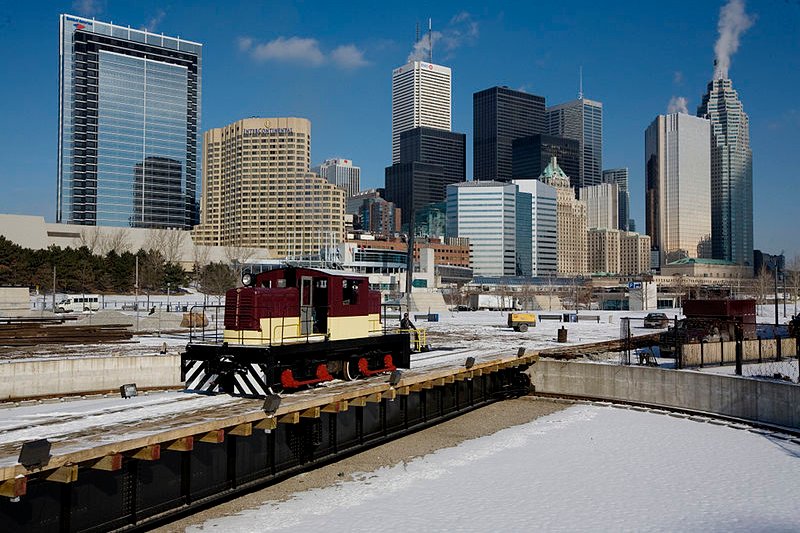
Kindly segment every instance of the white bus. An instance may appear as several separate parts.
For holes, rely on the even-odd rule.
[[[76,295],[72,296],[68,296],[56,305],[56,312],[61,313],[71,312],[98,311],[100,308],[100,299],[98,295]]]

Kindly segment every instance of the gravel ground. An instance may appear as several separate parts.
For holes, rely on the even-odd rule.
[[[331,464],[290,478],[284,481],[199,512],[154,530],[160,533],[184,531],[187,526],[201,524],[207,520],[235,514],[243,510],[259,507],[268,501],[282,501],[290,498],[296,493],[312,489],[330,486],[340,481],[354,479],[355,474],[372,471],[383,466],[390,466],[432,453],[439,449],[456,446],[464,441],[492,434],[505,428],[526,423],[564,408],[568,405],[534,397],[526,397],[518,399],[501,401],[465,414],[448,421],[368,450]]]

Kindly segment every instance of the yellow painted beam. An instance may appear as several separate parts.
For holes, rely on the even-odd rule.
[[[46,478],[48,481],[52,481],[60,483],[71,483],[77,481],[78,477],[78,465],[65,465],[51,472]]]
[[[208,443],[212,443],[216,444],[224,442],[224,438],[225,434],[224,430],[220,429],[215,429],[204,434],[199,440],[201,442]]]
[[[252,435],[252,429],[253,423],[244,423],[238,425],[231,429],[228,433],[231,435],[247,437]]]
[[[272,417],[268,417],[263,419],[257,423],[256,422],[255,428],[261,430],[272,430],[277,428],[277,424],[278,422],[276,418]]]
[[[346,400],[340,400],[342,401],[335,402],[328,404],[321,408],[321,412],[332,413],[337,413],[347,411],[350,403]]]
[[[122,467],[122,461],[123,457],[122,454],[110,454],[98,460],[91,464],[90,468],[98,470],[109,471],[119,471]]]
[[[382,393],[382,397],[385,399],[390,400],[394,400],[396,397],[397,392],[396,389],[388,389]]]
[[[305,410],[300,413],[300,416],[304,418],[319,418],[320,414],[321,408],[317,406],[318,407],[313,407]]]
[[[377,392],[369,395],[365,397],[366,402],[375,403],[380,403],[382,399],[382,394],[381,392]]]
[[[423,384],[421,383],[417,383],[412,385],[409,387],[410,392],[418,392],[422,390],[423,388]]]
[[[454,383],[455,379],[455,376],[453,375],[449,375],[444,378],[444,382],[447,383]]]
[[[15,478],[0,482],[0,496],[5,497],[14,498],[25,495],[27,490],[27,477],[23,476],[20,476]]]
[[[300,414],[299,410],[294,412],[288,413],[280,417],[278,420],[279,423],[290,424],[298,424],[300,420]]]
[[[410,387],[408,386],[404,386],[396,389],[396,391],[398,395],[407,396],[410,394]]]
[[[160,459],[161,448],[160,444],[154,444],[141,448],[132,455],[132,458],[139,460],[151,461]]]
[[[364,407],[366,404],[366,398],[364,397],[356,397],[358,398],[353,398],[349,400],[350,405],[358,407]]]
[[[191,451],[193,448],[194,440],[194,436],[189,436],[181,438],[174,441],[167,446],[167,450],[183,452]]]

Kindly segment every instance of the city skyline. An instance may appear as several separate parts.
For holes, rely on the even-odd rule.
[[[479,4],[441,4],[430,12],[416,5],[403,6],[384,20],[352,7],[357,16],[328,31],[323,23],[328,8],[289,5],[273,6],[232,5],[220,14],[208,3],[190,7],[176,4],[163,10],[155,3],[80,2],[96,6],[93,13],[75,13],[134,27],[141,25],[204,44],[203,132],[245,116],[298,116],[310,119],[316,126],[311,160],[320,161],[344,152],[361,164],[363,188],[379,186],[391,157],[390,72],[414,54],[414,24],[432,16],[434,32],[433,62],[453,69],[453,130],[472,134],[471,93],[499,84],[545,96],[549,104],[570,101],[578,94],[578,68],[583,65],[585,98],[604,102],[604,167],[630,167],[632,216],[642,228],[644,199],[641,133],[655,114],[664,113],[670,101],[695,108],[713,74],[712,61],[721,1],[698,6],[682,1],[633,13],[628,2],[581,10],[571,6],[537,6],[537,18],[525,17],[528,8],[499,5],[492,11]],[[743,36],[728,72],[750,117],[753,164],[755,247],[774,254],[784,249],[788,258],[800,253],[800,246],[792,231],[793,195],[781,193],[791,184],[790,148],[797,143],[800,112],[792,107],[789,90],[798,80],[796,35],[800,9],[795,3],[765,6],[747,5],[756,22]],[[54,37],[59,12],[76,12],[72,1],[45,6],[24,6],[0,12],[7,64],[26,63],[26,75],[6,82],[2,95],[4,118],[19,126],[3,132],[0,212],[42,215],[55,219],[56,45]],[[599,37],[595,28],[615,21],[627,38]],[[493,60],[508,42],[530,54],[502,54],[502,61]],[[308,83],[326,71],[327,83]],[[472,178],[471,153],[467,152],[468,178]],[[629,40],[640,42],[639,50],[630,51]],[[654,16],[659,18],[658,28],[645,22]],[[560,32],[571,39],[547,38]]]

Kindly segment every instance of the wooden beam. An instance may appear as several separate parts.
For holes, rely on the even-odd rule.
[[[333,413],[337,413],[347,411],[350,403],[346,400],[340,400],[342,401],[335,402],[328,404],[321,408],[321,412]]]
[[[272,430],[277,428],[278,420],[273,417],[269,417],[263,419],[257,423],[256,422],[255,428],[261,430]]]
[[[478,377],[482,375],[483,375],[484,371],[483,369],[479,368],[472,371],[473,375],[473,377]]]
[[[366,405],[366,401],[365,397],[356,397],[358,398],[353,398],[349,400],[350,405],[358,407],[363,407]]]
[[[245,423],[237,425],[227,432],[231,435],[247,437],[252,435],[252,429],[253,423]]]
[[[161,448],[160,444],[154,444],[141,448],[132,455],[132,458],[139,460],[151,461],[160,459]]]
[[[466,372],[462,372],[456,375],[455,378],[456,380],[461,381],[472,379],[473,373],[472,371],[468,371]]]
[[[444,382],[447,383],[454,383],[455,379],[455,377],[454,375],[451,375],[444,377]]]
[[[423,384],[421,383],[417,383],[412,385],[409,387],[410,392],[418,392],[422,390],[423,388]]]
[[[199,439],[200,442],[218,444],[224,442],[225,433],[223,429],[216,429],[206,433],[201,437]]]
[[[14,498],[25,495],[27,490],[27,476],[19,476],[17,477],[6,481],[0,482],[0,496],[5,497]]]
[[[410,394],[410,387],[408,386],[404,386],[396,389],[396,391],[398,395],[407,396]]]
[[[290,424],[298,424],[300,420],[300,414],[299,410],[294,412],[288,413],[280,417],[278,420],[279,423]]]
[[[65,465],[51,472],[46,478],[48,481],[52,481],[60,483],[71,483],[78,480],[78,465]]]
[[[193,435],[175,440],[167,446],[167,450],[183,452],[191,451],[193,449],[194,439]]]
[[[431,381],[434,387],[440,387],[444,385],[445,383],[445,378],[437,378]]]
[[[382,394],[381,392],[377,392],[369,395],[365,398],[366,402],[375,403],[380,403],[382,400]]]
[[[434,385],[433,380],[429,380],[422,383],[421,382],[422,389],[433,389],[434,387]]]
[[[321,407],[317,406],[305,410],[300,413],[300,417],[307,418],[320,418]]]
[[[382,397],[385,399],[390,400],[394,400],[396,397],[397,392],[396,389],[388,389],[382,393]]]
[[[92,469],[107,471],[119,471],[122,467],[122,461],[123,457],[122,454],[110,454],[94,462],[90,467]]]

